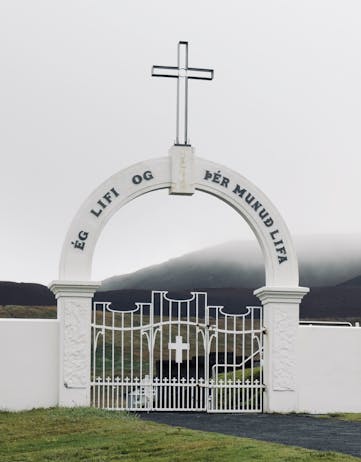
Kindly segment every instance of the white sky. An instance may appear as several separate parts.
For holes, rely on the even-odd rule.
[[[280,210],[293,234],[361,233],[361,169],[361,3],[356,0],[215,1],[205,0],[98,1],[2,0],[0,4],[0,207],[1,213],[0,280],[47,282],[56,278],[61,247],[71,220],[85,198],[105,179],[119,170],[144,159],[166,155],[175,137],[176,80],[150,78],[151,64],[176,65],[177,41],[190,41],[189,66],[215,68],[215,79],[211,82],[190,81],[190,139],[198,155],[222,163],[246,176],[265,192]],[[96,251],[93,274],[95,279],[128,272],[206,246],[232,239],[248,239],[253,236],[236,213],[220,201],[200,193],[191,198],[168,196],[164,190],[139,198],[118,212],[103,232]]]

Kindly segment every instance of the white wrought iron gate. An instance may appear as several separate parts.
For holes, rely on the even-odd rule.
[[[115,410],[150,411],[262,412],[263,400],[263,376],[262,372],[263,350],[262,307],[247,307],[246,312],[241,314],[226,314],[222,306],[207,306],[207,293],[193,292],[188,300],[175,300],[168,297],[167,292],[153,291],[150,303],[137,303],[135,310],[121,311],[112,309],[107,302],[94,302],[92,318],[92,369],[91,388],[92,406]]]

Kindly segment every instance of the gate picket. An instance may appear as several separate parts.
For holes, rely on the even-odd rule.
[[[116,410],[141,411],[173,411],[240,412],[261,412],[263,404],[263,331],[262,307],[247,307],[246,312],[241,314],[228,314],[222,306],[208,306],[206,292],[192,292],[190,298],[185,300],[175,300],[168,297],[165,291],[152,291],[151,303],[137,303],[134,310],[121,311],[113,309],[110,302],[95,302],[93,306],[92,324],[92,356],[91,399],[94,407]]]

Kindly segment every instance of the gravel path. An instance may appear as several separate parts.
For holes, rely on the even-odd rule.
[[[234,436],[245,437],[323,451],[333,451],[352,455],[361,458],[361,424],[333,419],[321,418],[303,415],[246,414],[221,414],[162,412],[144,414],[140,414],[140,418],[170,425],[184,427],[192,429],[221,433]]]

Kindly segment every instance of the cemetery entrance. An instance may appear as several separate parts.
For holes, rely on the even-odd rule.
[[[153,291],[150,303],[137,303],[134,310],[120,311],[112,308],[111,303],[97,302],[93,303],[92,326],[92,358],[91,397],[93,406],[104,409],[138,411],[195,411],[218,412],[262,412],[264,390],[262,369],[263,357],[263,324],[261,307],[248,307],[244,313],[230,314],[225,312],[223,306],[209,306],[205,292],[192,292],[189,299],[183,300],[171,299],[166,292]]]

